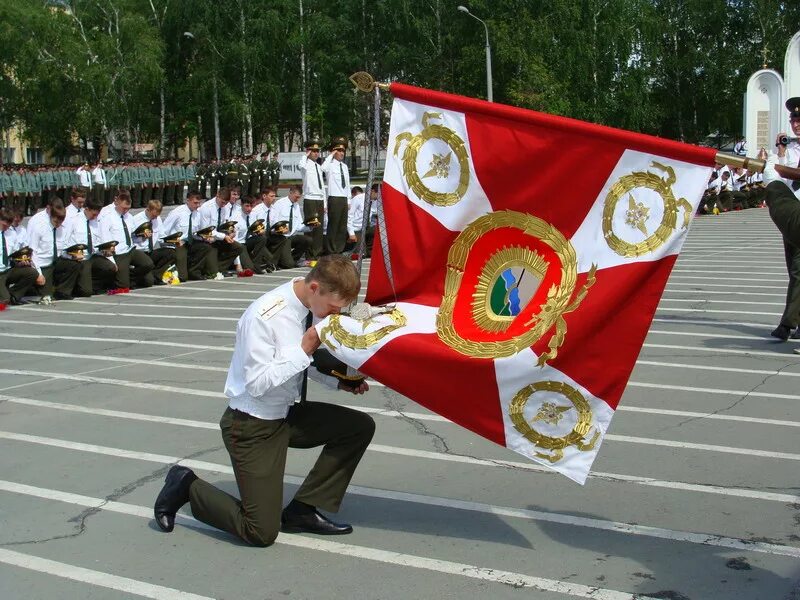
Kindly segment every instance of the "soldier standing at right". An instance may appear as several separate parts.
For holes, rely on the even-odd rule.
[[[800,329],[796,330],[792,336],[792,332],[800,323],[800,248],[784,238],[785,261],[789,277],[785,308],[779,324],[771,333],[772,336],[785,341],[789,339],[790,335],[795,339],[800,338]],[[793,141],[783,145],[781,138],[786,137],[786,133],[780,133],[776,141],[777,155],[778,164],[794,167],[800,166],[800,143]],[[790,114],[790,125],[795,136],[800,136],[800,97],[793,97],[786,101],[785,105]],[[800,181],[786,182],[800,201]]]

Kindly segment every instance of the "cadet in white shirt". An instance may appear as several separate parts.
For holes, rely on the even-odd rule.
[[[176,511],[189,501],[194,518],[228,532],[257,547],[273,544],[279,530],[287,533],[348,534],[353,527],[328,520],[319,510],[338,512],[348,484],[373,435],[375,424],[370,415],[342,406],[306,400],[306,377],[314,374],[311,357],[321,344],[315,328],[311,327],[312,317],[319,319],[338,312],[357,297],[360,287],[358,272],[344,256],[324,256],[305,278],[297,278],[263,295],[248,308],[238,322],[234,350],[224,390],[230,404],[220,420],[223,440],[230,456],[241,500],[198,478],[188,467],[172,466],[154,505],[155,520],[162,531],[172,531]],[[283,479],[288,448],[311,448],[322,446],[319,458],[290,503],[281,511],[283,500]],[[348,387],[344,380],[322,376],[323,382],[359,394],[369,389],[363,381]]]
[[[216,261],[215,257],[212,265],[209,260],[215,251],[211,245],[202,241],[196,236],[196,232],[201,229],[198,209],[201,204],[202,197],[199,191],[193,190],[187,193],[185,204],[171,210],[164,222],[164,236],[169,236],[180,233],[180,239],[176,247],[176,265],[180,281],[207,279],[216,275]],[[180,247],[185,247],[185,251],[177,251]]]
[[[262,190],[260,196],[262,201],[252,209],[251,219],[264,219],[265,225],[266,248],[272,257],[272,261],[276,268],[287,268],[281,265],[290,262],[291,253],[286,236],[275,231],[274,226],[282,220],[279,212],[277,194],[277,189],[269,185]],[[294,188],[302,189],[299,185]]]
[[[159,285],[165,284],[162,279],[165,272],[171,265],[176,264],[176,256],[178,252],[186,253],[186,247],[182,245],[172,247],[161,242],[164,235],[164,226],[161,216],[163,205],[160,200],[152,199],[147,204],[144,210],[133,217],[134,232],[143,227],[142,235],[134,235],[134,243],[137,248],[149,256],[154,265],[153,274],[154,284]]]
[[[84,190],[76,188],[71,191],[70,198],[70,202],[66,207],[66,220],[68,221],[82,211],[86,201],[86,193]]]
[[[266,272],[272,272],[276,270],[275,262],[273,256],[267,248],[267,240],[265,218],[253,218],[253,199],[246,195],[241,202],[241,210],[237,216],[236,235],[237,242],[245,246],[250,265],[243,262],[244,267],[250,268],[257,274],[262,274]],[[244,262],[245,253],[241,255]],[[258,221],[262,221],[259,226]]]
[[[10,256],[24,246],[24,240],[19,238],[11,227],[13,219],[13,213],[9,208],[0,209],[0,310],[4,310],[7,304],[20,304],[22,299],[33,287],[38,276],[37,272],[30,264],[16,263]]]
[[[344,252],[348,236],[347,228],[348,206],[348,200],[350,196],[350,182],[348,166],[344,163],[347,140],[343,137],[335,137],[331,146],[331,152],[322,164],[322,169],[326,176],[328,194],[327,199],[327,224],[325,232],[325,249],[328,254],[339,254]]]
[[[357,249],[361,240],[362,236],[365,236],[364,255],[370,257],[374,235],[374,229],[371,223],[373,214],[376,208],[374,204],[378,197],[379,184],[373,184],[370,194],[372,203],[370,214],[370,222],[367,226],[366,231],[362,233],[365,204],[365,196],[362,189],[358,185],[352,188],[353,195],[350,201],[350,207],[348,213],[348,244],[345,249],[348,253]]]
[[[214,240],[211,244],[213,249],[208,258],[210,264],[215,273],[227,270],[233,265],[237,271],[242,269],[239,259],[244,247],[235,241],[235,235],[231,235],[218,231],[213,231]],[[202,229],[210,226],[217,227],[229,220],[231,209],[229,202],[231,197],[231,190],[226,187],[219,188],[215,197],[202,204],[198,210],[198,216],[200,221],[198,229]]]
[[[100,239],[100,230],[98,216],[102,204],[97,200],[93,198],[87,200],[81,212],[64,225],[67,229],[65,246],[69,248],[80,243],[86,247],[85,258],[81,263],[81,270],[73,295],[84,297],[90,296],[94,293],[102,293],[114,287],[117,267],[113,256],[104,256],[97,247]]]
[[[322,229],[322,224],[312,219],[304,219],[299,202],[301,195],[301,189],[296,185],[290,187],[289,196],[278,199],[274,205],[278,220],[288,222],[288,227],[284,235],[288,241],[287,248],[278,256],[280,268],[291,268],[295,266],[301,266],[303,257],[310,259],[313,253],[312,248],[314,231]],[[311,223],[306,226],[305,222]]]
[[[134,246],[132,235],[134,229],[133,218],[130,213],[131,199],[128,190],[119,190],[116,194],[113,205],[114,209],[100,219],[100,231],[101,243],[116,241],[115,258],[117,269],[115,281],[116,288],[127,289],[131,287],[131,269],[138,287],[151,287],[153,283],[153,263],[149,256]]]
[[[66,247],[66,230],[63,225],[65,217],[65,209],[61,200],[55,197],[50,206],[47,220],[40,219],[29,229],[27,245],[32,249],[32,265],[38,273],[36,284],[44,302],[48,303],[53,295],[57,299],[73,299],[72,295],[80,273],[80,264],[76,262],[60,264],[57,259]]]
[[[320,155],[319,141],[313,140],[305,143],[306,156],[301,158],[297,165],[302,174],[303,204],[303,213],[307,219],[315,218],[321,223],[323,223],[327,209],[325,205],[326,199],[322,170],[317,162]],[[312,244],[308,258],[313,259],[318,257],[322,254],[324,247],[324,231],[320,226],[312,234]]]
[[[78,187],[84,188],[91,191],[93,178],[92,177],[92,170],[90,164],[87,162],[76,170],[77,183]]]
[[[98,161],[91,173],[93,182],[92,192],[94,197],[99,200],[102,204],[106,205],[110,203],[106,201],[106,190],[108,186],[107,177],[105,171],[102,166],[102,162]]]

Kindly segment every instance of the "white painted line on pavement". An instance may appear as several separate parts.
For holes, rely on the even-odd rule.
[[[660,480],[653,478],[602,472],[590,472],[589,478],[612,481],[622,481],[643,486],[689,491],[786,503],[800,502],[800,496],[753,490],[723,487],[705,484],[699,484]],[[531,462],[481,459],[462,455],[448,454],[383,445],[372,444],[368,447],[368,451],[389,454],[394,454],[441,461],[471,464],[482,466],[508,468],[550,474],[555,474],[550,470]],[[164,423],[201,429],[214,430],[219,428],[217,423],[180,419],[165,418]],[[35,443],[57,446],[63,441],[6,432],[6,436],[0,433],[1,437],[13,436],[7,439],[18,439]],[[118,411],[104,411],[104,416],[160,423],[150,415],[142,415]],[[438,415],[424,415],[416,413],[403,413],[407,416],[421,420],[447,421]],[[384,409],[371,409],[374,414],[380,414]],[[69,410],[60,406],[48,406],[56,409]],[[388,416],[394,416],[392,411],[385,411]],[[82,447],[90,447],[86,444],[77,444]],[[50,444],[42,441],[50,439]],[[75,446],[74,442],[64,442]]]
[[[705,370],[715,372],[719,371],[724,372],[741,373],[774,376],[783,376],[800,377],[800,373],[771,370],[763,370],[728,367],[708,366],[679,363],[661,362],[655,361],[637,360],[635,365],[643,365],[695,370]]]
[[[627,593],[595,587],[549,579],[484,567],[366,547],[295,535],[279,534],[275,544],[297,547],[383,563],[393,566],[402,566],[503,584],[515,587],[538,589],[594,600],[648,600],[648,596]],[[148,519],[152,519],[152,508],[100,499],[0,480],[0,490],[87,507],[98,508],[105,511]],[[192,528],[219,531],[186,515],[178,513],[175,521]],[[180,600],[193,600],[191,596],[182,596]]]
[[[704,313],[719,314],[732,315],[736,312],[732,309],[725,310],[717,309],[701,309],[689,308],[663,307],[660,306],[656,311],[658,313],[662,313],[671,311],[676,312],[689,312]],[[773,317],[782,315],[782,313],[747,311],[748,315],[760,315]]]
[[[731,277],[714,277],[712,273],[708,273],[704,276],[686,275],[682,275],[678,270],[673,270],[673,271],[669,278],[670,283],[673,279],[690,280],[715,281],[731,281]],[[783,283],[788,283],[788,278],[782,278],[778,279],[774,278],[767,279],[761,278],[738,278],[734,279],[738,282],[744,281],[748,282]],[[697,272],[704,272],[702,271],[694,271]]]
[[[203,336],[206,336],[210,334],[235,335],[235,330],[184,329],[171,327],[167,330],[163,327],[158,327],[138,325],[111,325],[91,323],[69,323],[46,321],[15,320],[0,321],[0,327],[7,324],[21,324],[50,327],[72,327],[106,329],[125,329],[149,331],[155,331],[163,333],[191,333]],[[143,315],[135,315],[140,317]]]
[[[672,298],[662,297],[661,302],[691,303],[720,304],[746,305],[767,306],[778,306],[782,307],[786,304],[783,302],[754,301],[734,300],[720,300],[712,298]]]
[[[720,329],[727,327],[742,326],[756,328],[763,330],[771,327],[767,324],[754,322],[742,322],[722,320],[706,319],[688,319],[676,317],[654,317],[653,322],[672,324],[683,324],[704,325]]]
[[[121,343],[131,345],[150,345],[170,347],[191,348],[202,350],[217,351],[232,351],[234,347],[228,346],[207,346],[196,344],[133,339],[91,337],[71,336],[63,336],[54,334],[44,335],[5,333],[0,332],[0,337],[5,337],[25,339],[53,340],[62,341],[85,341],[107,343]]]
[[[54,315],[65,314],[89,315],[95,318],[102,317],[129,317],[153,319],[158,318],[168,319],[230,321],[237,322],[238,318],[199,316],[173,315],[165,315],[149,313],[145,314],[137,313],[108,313],[93,311],[85,311],[63,310],[59,308],[42,307],[15,306],[13,311],[33,311],[42,314]],[[203,333],[199,330],[198,333]]]
[[[707,283],[683,283],[671,281],[667,284],[666,289],[669,290],[673,287],[678,286],[689,286],[700,289],[708,287],[726,288],[745,289],[757,289],[761,290],[766,289],[785,289],[786,285],[778,286],[756,285],[717,284]]]
[[[666,293],[683,294],[692,294],[715,295],[738,296],[751,297],[758,296],[781,297],[785,297],[785,293],[774,293],[750,291],[747,292],[737,291],[705,290],[703,289],[689,289],[685,290],[667,290]],[[663,295],[662,298],[666,298]]]
[[[703,347],[697,346],[688,346],[659,344],[645,343],[642,347],[649,348],[653,348],[707,352],[712,352],[719,356],[730,354],[752,356],[760,356],[779,359],[783,361],[787,359],[797,359],[796,364],[800,365],[800,358],[793,354],[774,351],[766,351]],[[787,350],[791,347],[784,344],[774,343],[776,347],[786,348]]]
[[[6,549],[0,548],[0,562],[10,565],[41,573],[88,584],[157,600],[213,600],[212,598],[115,575],[38,557]]]
[[[696,337],[707,339],[724,339],[735,340],[758,341],[769,341],[774,342],[777,346],[777,340],[767,335],[745,335],[723,334],[710,333],[698,331],[673,331],[649,329],[648,334],[681,336]]]
[[[659,539],[751,551],[767,554],[800,557],[800,547],[749,541],[717,535],[682,531],[550,512],[516,508],[445,498],[360,486],[348,486],[348,493],[381,498],[511,517],[533,521],[554,523]],[[164,464],[178,464],[194,469],[233,476],[233,470],[230,466],[206,461],[184,460],[179,457],[136,452],[117,448],[69,442],[50,438],[41,438],[41,442],[23,439],[9,438],[18,441],[37,443],[77,451]],[[284,480],[292,484],[300,485],[305,478],[285,474]],[[10,482],[0,481],[0,491]],[[6,432],[0,432],[0,437],[4,437]]]
[[[218,367],[203,365],[199,365],[195,363],[184,363],[164,362],[169,356],[163,359],[153,358],[147,360],[99,355],[80,354],[81,360],[91,360],[151,366],[157,366],[204,371],[223,372],[228,372],[228,367]],[[37,351],[13,349],[0,349],[0,353],[5,354],[18,354],[40,356],[45,356],[74,359],[76,354],[70,353],[66,353],[43,351]]]

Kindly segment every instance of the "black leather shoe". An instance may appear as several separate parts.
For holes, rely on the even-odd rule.
[[[266,263],[264,267],[266,273],[272,273],[276,271],[277,270],[277,266],[273,263]]]
[[[352,533],[352,526],[349,524],[334,522],[324,516],[315,509],[305,513],[299,514],[290,510],[284,509],[281,518],[281,531],[285,533],[310,533],[322,535],[340,535]]]
[[[155,519],[160,529],[166,532],[173,531],[176,512],[189,501],[189,489],[192,483],[197,477],[191,469],[176,465],[171,467],[166,476],[164,485],[155,501],[154,510]]]
[[[785,325],[781,324],[773,330],[770,335],[783,341],[787,341],[792,333],[792,329]]]

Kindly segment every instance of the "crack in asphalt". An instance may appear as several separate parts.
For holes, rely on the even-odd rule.
[[[688,418],[681,421],[676,424],[660,429],[659,433],[680,427],[691,422],[705,419],[711,416],[726,412],[736,407],[749,397],[761,387],[765,385],[770,379],[780,375],[783,370],[795,365],[798,363],[792,362],[781,367],[775,372],[765,376],[762,380],[728,406],[716,410],[702,416]]]
[[[384,407],[388,410],[396,412],[399,419],[413,426],[419,435],[431,437],[433,445],[436,450],[445,454],[451,454],[451,451],[445,438],[441,435],[431,430],[423,421],[411,417],[405,413],[396,393],[388,388],[383,388],[383,395],[385,399]]]
[[[103,498],[103,500],[98,506],[86,508],[75,516],[67,519],[66,523],[74,523],[74,532],[66,534],[42,538],[4,542],[0,542],[0,547],[11,547],[38,544],[65,539],[77,538],[85,533],[87,529],[87,519],[100,512],[108,503],[117,501],[144,485],[164,476],[173,465],[169,464],[160,467],[148,474],[122,486],[114,490]],[[224,446],[217,445],[213,447],[207,448],[182,457],[180,461],[191,460],[222,449]]]

